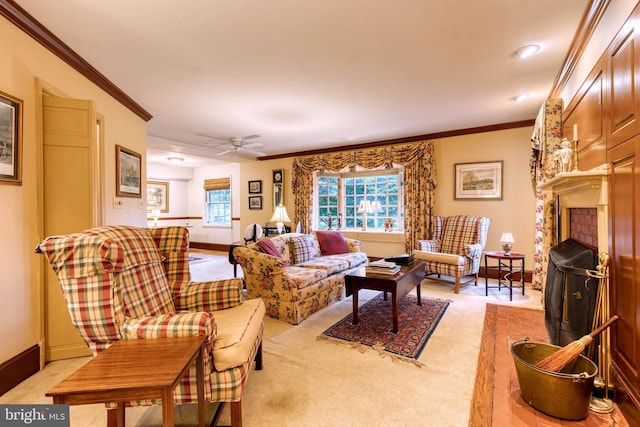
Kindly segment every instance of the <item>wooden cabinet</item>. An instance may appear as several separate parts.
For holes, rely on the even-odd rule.
[[[606,147],[610,148],[638,134],[640,127],[640,98],[638,94],[638,81],[640,62],[638,32],[635,26],[636,19],[630,19],[622,28],[607,51],[609,67],[608,74],[608,103],[609,111],[607,115],[607,129],[608,135]]]
[[[612,367],[617,379],[625,386],[636,406],[640,406],[640,371],[640,316],[638,312],[640,305],[640,227],[640,154],[640,136],[636,136],[608,151],[608,162],[611,167],[609,208],[610,216],[610,251],[612,256],[610,269],[611,281],[611,312],[620,316],[620,320],[612,327],[611,342]]]

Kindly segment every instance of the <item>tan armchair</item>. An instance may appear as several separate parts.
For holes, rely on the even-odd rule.
[[[205,336],[204,378],[205,400],[209,402],[231,402],[231,422],[233,427],[242,426],[241,399],[254,359],[258,370],[262,368],[262,340],[265,306],[261,299],[244,300],[242,280],[232,279],[209,282],[191,282],[188,261],[188,230],[183,227],[149,229],[126,226],[104,226],[69,235],[50,237],[41,242],[36,251],[44,254],[57,275],[74,325],[89,347],[94,356],[119,340],[144,339],[185,336]],[[174,398],[176,403],[197,403],[196,371],[193,365],[175,390]],[[160,400],[128,402],[128,406],[160,404]],[[109,423],[114,422],[114,409],[109,411]]]
[[[442,274],[455,277],[454,292],[459,293],[460,287],[468,284],[473,280],[477,286],[479,268],[483,251],[486,244],[488,229],[491,222],[490,218],[464,215],[446,217],[436,216],[434,220],[434,225],[431,239],[418,241],[419,248],[414,252],[415,258],[426,260],[425,268],[426,274],[437,274],[439,279]],[[461,277],[473,275],[471,279],[461,283]]]

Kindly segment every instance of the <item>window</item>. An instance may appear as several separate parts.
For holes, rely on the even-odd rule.
[[[316,213],[314,217],[314,224],[316,229],[340,228],[347,229],[362,229],[364,214],[362,207],[366,208],[366,230],[385,231],[385,221],[390,217],[393,221],[393,231],[402,230],[403,222],[403,201],[402,197],[403,179],[402,171],[398,169],[387,170],[340,173],[322,173],[317,175],[315,186]]]
[[[231,226],[231,199],[230,178],[220,178],[218,179],[209,179],[205,180],[204,188],[206,196],[204,225],[221,226]]]

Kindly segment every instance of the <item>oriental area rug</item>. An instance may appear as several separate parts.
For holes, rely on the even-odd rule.
[[[381,293],[359,308],[359,325],[352,325],[353,314],[351,313],[322,333],[317,339],[322,340],[331,340],[369,347],[398,359],[416,363],[429,338],[435,329],[450,303],[444,300],[426,298],[422,298],[422,306],[417,306],[417,298],[412,295],[408,295],[398,302],[398,312],[399,330],[397,334],[391,332],[392,326],[392,316],[391,297],[386,302]]]

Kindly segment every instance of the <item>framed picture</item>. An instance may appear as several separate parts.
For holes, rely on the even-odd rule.
[[[130,197],[141,198],[141,155],[120,145],[116,145],[116,196],[123,197]]]
[[[248,192],[251,194],[261,194],[262,192],[262,180],[256,180],[252,181],[248,181]]]
[[[250,196],[249,199],[249,209],[254,210],[262,210],[262,196]]]
[[[280,170],[273,170],[273,183],[282,183],[283,181],[283,179],[284,173],[282,169],[278,169]]]
[[[21,185],[22,161],[22,101],[7,94],[0,92],[0,183],[4,183]]]
[[[169,183],[167,182],[151,181],[147,181],[147,211],[151,212],[152,210],[157,209],[163,213],[167,213],[169,205]]]
[[[455,199],[477,199],[481,200],[492,199],[502,199],[502,189],[503,173],[502,171],[503,161],[494,161],[490,162],[464,163],[455,164]]]

